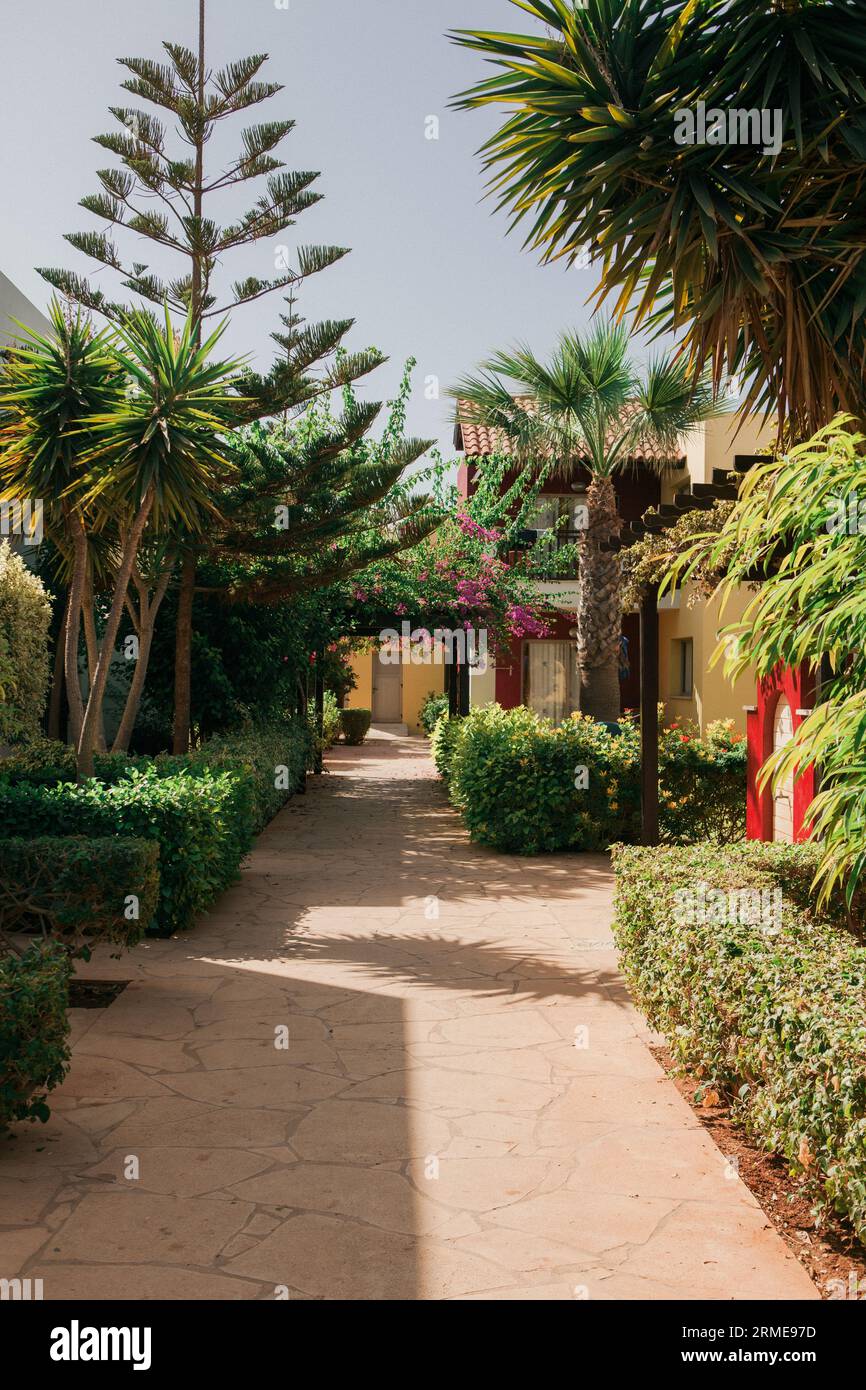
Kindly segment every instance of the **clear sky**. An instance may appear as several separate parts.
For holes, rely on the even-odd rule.
[[[286,116],[298,122],[281,153],[289,168],[322,170],[323,203],[304,215],[287,238],[261,243],[227,266],[228,279],[272,275],[277,241],[350,245],[353,254],[309,283],[299,307],[308,319],[355,317],[350,347],[376,345],[391,358],[364,387],[369,397],[386,399],[394,391],[406,356],[418,358],[408,430],[439,439],[450,457],[452,428],[445,388],[493,349],[524,339],[540,352],[549,351],[559,330],[587,323],[594,271],[540,265],[484,194],[480,162],[475,152],[495,122],[491,114],[448,111],[449,99],[483,73],[483,59],[448,42],[445,31],[459,27],[524,29],[534,21],[506,0],[289,0],[285,10],[270,0],[208,0],[208,61],[213,67],[257,50],[271,55],[263,75],[284,84],[284,92],[225,128]],[[0,269],[41,308],[49,290],[32,267],[59,264],[85,272],[91,263],[62,240],[62,233],[105,226],[76,205],[81,195],[99,190],[93,171],[113,161],[90,137],[117,128],[106,107],[136,103],[119,89],[118,56],[160,56],[163,39],[194,45],[195,0],[146,0],[138,5],[108,0],[4,0],[0,9],[0,51],[3,55],[3,197],[0,203]],[[277,295],[235,311],[228,344],[234,352],[250,352],[260,368],[269,361],[268,337],[281,306]],[[116,238],[130,259],[153,259],[148,248],[121,231]],[[441,380],[442,398],[427,401],[422,383],[429,376]],[[239,213],[257,184],[236,190],[231,208]],[[105,269],[96,282],[117,292],[119,281]],[[425,138],[431,115],[439,118],[439,139]],[[221,164],[222,148],[211,148],[207,159]]]

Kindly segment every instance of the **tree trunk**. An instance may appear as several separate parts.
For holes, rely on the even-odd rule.
[[[63,616],[57,635],[47,723],[47,734],[50,739],[61,740],[61,722],[64,686],[65,650],[65,638],[70,602],[70,592],[67,588]]]
[[[620,691],[619,676],[621,633],[621,566],[618,554],[602,550],[603,544],[617,537],[621,524],[617,512],[615,489],[611,478],[595,476],[591,481],[587,493],[588,527],[581,544],[579,566],[580,588],[578,615],[578,655],[581,689],[580,711],[599,721],[616,722],[620,716]]]
[[[101,715],[108,676],[132,570],[138,550],[154,501],[154,489],[152,484],[146,492],[124,544],[111,606],[101,644],[95,673],[90,691],[78,748],[77,770],[79,780],[92,776],[95,738]]]
[[[156,618],[163,599],[175,564],[176,556],[172,553],[166,560],[166,564],[155,590],[153,600],[149,603],[145,585],[139,587],[139,610],[140,616],[138,629],[139,647],[137,662],[124,710],[112,747],[112,752],[127,752],[136,723],[146,678],[155,627]]]
[[[87,571],[87,537],[81,517],[70,507],[66,511],[68,528],[71,534],[73,553],[73,570],[69,593],[64,638],[65,664],[65,677],[69,714],[71,739],[77,745],[80,738],[84,716],[79,667],[79,646],[81,618]]]
[[[98,647],[94,609],[94,598],[92,576],[86,582],[83,603],[84,632],[87,657],[87,685],[88,695],[91,688],[98,659]],[[96,743],[97,751],[102,752],[106,751],[106,744],[103,719],[101,715],[97,727]]]
[[[176,623],[173,752],[178,755],[188,753],[191,716],[191,653],[196,567],[195,554],[187,553],[184,558],[181,575]]]

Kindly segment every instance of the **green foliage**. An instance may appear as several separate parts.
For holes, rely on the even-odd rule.
[[[864,0],[754,4],[754,0],[513,0],[540,23],[528,34],[461,30],[456,39],[486,58],[487,75],[459,99],[462,106],[500,109],[503,121],[483,146],[492,191],[546,258],[590,256],[601,272],[597,298],[612,295],[619,315],[636,303],[636,321],[683,339],[697,367],[711,359],[717,376],[742,370],[752,401],[791,420],[798,434],[824,424],[839,406],[862,414],[864,403],[866,261],[854,227],[863,210],[862,166],[866,153],[866,56]],[[683,139],[682,113],[694,113],[700,101],[710,111],[781,113],[778,139],[735,130],[719,140]]]
[[[324,694],[323,727],[323,743],[325,749],[332,747],[338,740],[342,731],[341,714],[336,698],[332,692],[326,690]]]
[[[640,832],[640,741],[637,726],[625,721],[617,734],[598,722],[576,714],[557,728],[525,707],[508,710],[492,705],[472,710],[464,720],[440,720],[433,735],[433,757],[473,839],[502,851],[528,854],[558,850],[603,850],[616,841],[636,841]],[[704,741],[673,727],[663,735],[660,747],[660,819],[664,839],[691,840],[709,836],[723,841],[741,837],[745,819],[745,744],[726,729],[715,729]]]
[[[852,897],[866,870],[866,602],[862,577],[866,563],[866,530],[861,519],[866,436],[851,431],[848,418],[840,416],[810,440],[749,471],[732,512],[719,533],[698,537],[669,571],[669,582],[685,582],[698,567],[724,567],[724,576],[718,587],[721,604],[743,584],[761,579],[741,619],[724,627],[714,658],[731,678],[752,670],[762,677],[774,672],[778,664],[794,667],[804,663],[831,675],[821,686],[817,704],[783,749],[771,755],[761,775],[778,783],[814,764],[821,768],[821,788],[804,816],[821,848],[818,872],[826,894],[841,884]]]
[[[447,715],[449,710],[449,698],[447,694],[430,692],[425,698],[419,713],[419,722],[427,735],[431,736],[437,723],[441,717]]]
[[[866,986],[866,948],[841,923],[842,907],[836,902],[832,913],[818,911],[808,889],[820,854],[816,847],[749,844],[722,849],[705,846],[661,850],[618,847],[615,852],[616,888],[615,933],[632,994],[654,1028],[664,1034],[675,1057],[698,1078],[702,1089],[719,1089],[733,1104],[734,1112],[761,1145],[783,1156],[820,1207],[834,1208],[851,1222],[861,1240],[866,1239],[866,1025],[863,1003]],[[756,916],[754,911],[683,913],[683,899],[710,887],[727,894],[742,889],[745,902],[757,890],[781,893],[781,915],[773,912],[755,924],[739,920]]]
[[[59,940],[73,952],[87,949],[101,941],[124,948],[134,945],[149,926],[156,910],[159,890],[159,846],[150,840],[115,837],[89,838],[81,837],[59,838],[45,837],[0,839],[0,931],[38,930]]]
[[[160,849],[159,899],[150,930],[164,936],[189,926],[235,878],[256,834],[296,790],[309,755],[309,733],[293,724],[266,728],[253,728],[230,738],[215,740],[190,755],[131,759],[118,758],[96,759],[96,777],[78,785],[72,783],[69,761],[39,769],[4,765],[0,785],[0,834],[8,836],[121,836],[157,841]]]
[[[431,737],[431,751],[437,771],[446,783],[450,780],[453,756],[460,736],[463,719],[458,716],[452,718],[447,709],[436,722]]]
[[[47,1120],[49,1115],[44,1094],[62,1081],[68,1069],[70,1058],[68,1039],[69,1029],[67,1010],[71,962],[65,949],[57,943],[39,943],[31,947],[21,956],[11,954],[0,959],[0,1131],[13,1122],[26,1119]]]
[[[48,636],[51,614],[51,606],[43,584],[4,541],[0,546],[0,700],[0,743],[16,743],[37,737],[46,702],[50,671]]]
[[[340,713],[341,726],[345,743],[351,746],[359,746],[364,743],[371,724],[372,716],[370,709],[343,709]]]

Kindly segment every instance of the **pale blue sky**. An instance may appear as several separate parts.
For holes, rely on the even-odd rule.
[[[562,328],[586,323],[594,271],[540,266],[482,196],[483,180],[476,152],[494,117],[448,111],[449,98],[482,73],[482,59],[449,43],[444,34],[454,27],[521,28],[533,21],[505,0],[293,0],[285,11],[270,0],[209,0],[208,61],[215,66],[255,50],[271,54],[263,75],[284,83],[284,91],[250,115],[250,120],[288,116],[298,122],[282,153],[289,168],[319,169],[325,201],[302,217],[289,239],[352,246],[351,256],[309,283],[300,306],[308,319],[355,316],[350,346],[377,345],[391,361],[369,379],[365,392],[378,400],[393,392],[406,356],[418,357],[409,431],[438,438],[450,454],[450,406],[443,390],[493,349],[521,338],[544,353]],[[2,0],[0,47],[5,59],[2,101],[4,195],[0,208],[0,268],[41,308],[48,292],[33,266],[63,264],[83,272],[91,264],[62,240],[62,233],[102,226],[76,204],[83,194],[98,191],[94,170],[113,161],[90,137],[115,127],[106,107],[133,103],[117,86],[124,74],[114,60],[121,55],[159,57],[162,39],[194,43],[195,0],[152,0],[136,5],[110,0]],[[260,367],[268,361],[268,337],[280,306],[277,295],[235,312],[229,342],[232,351],[251,351]],[[273,274],[274,244],[264,242],[227,266],[228,279]],[[422,382],[436,375],[444,386],[440,401],[425,401]],[[129,259],[147,258],[127,233],[117,236]],[[428,115],[440,118],[439,140],[424,138]],[[97,283],[118,286],[112,272],[102,270]],[[207,156],[219,164],[221,147]]]

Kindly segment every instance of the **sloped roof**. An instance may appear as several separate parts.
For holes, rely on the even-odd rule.
[[[474,408],[470,402],[462,399],[458,401],[458,421],[455,427],[454,442],[456,449],[465,453],[467,457],[481,457],[496,453],[511,455],[514,451],[511,441],[502,430],[489,427],[479,421]],[[642,446],[630,458],[630,463],[656,465],[670,465],[671,461],[668,456],[650,446]],[[529,396],[514,396],[515,402],[529,414],[535,414],[535,399]],[[685,448],[681,440],[681,451],[675,462],[685,463]],[[608,439],[612,444],[618,431],[614,426],[609,432]],[[626,405],[624,415],[637,407]]]
[[[12,320],[16,320],[41,334],[50,331],[50,323],[44,314],[0,271],[0,350],[14,340],[20,339],[20,331]]]

